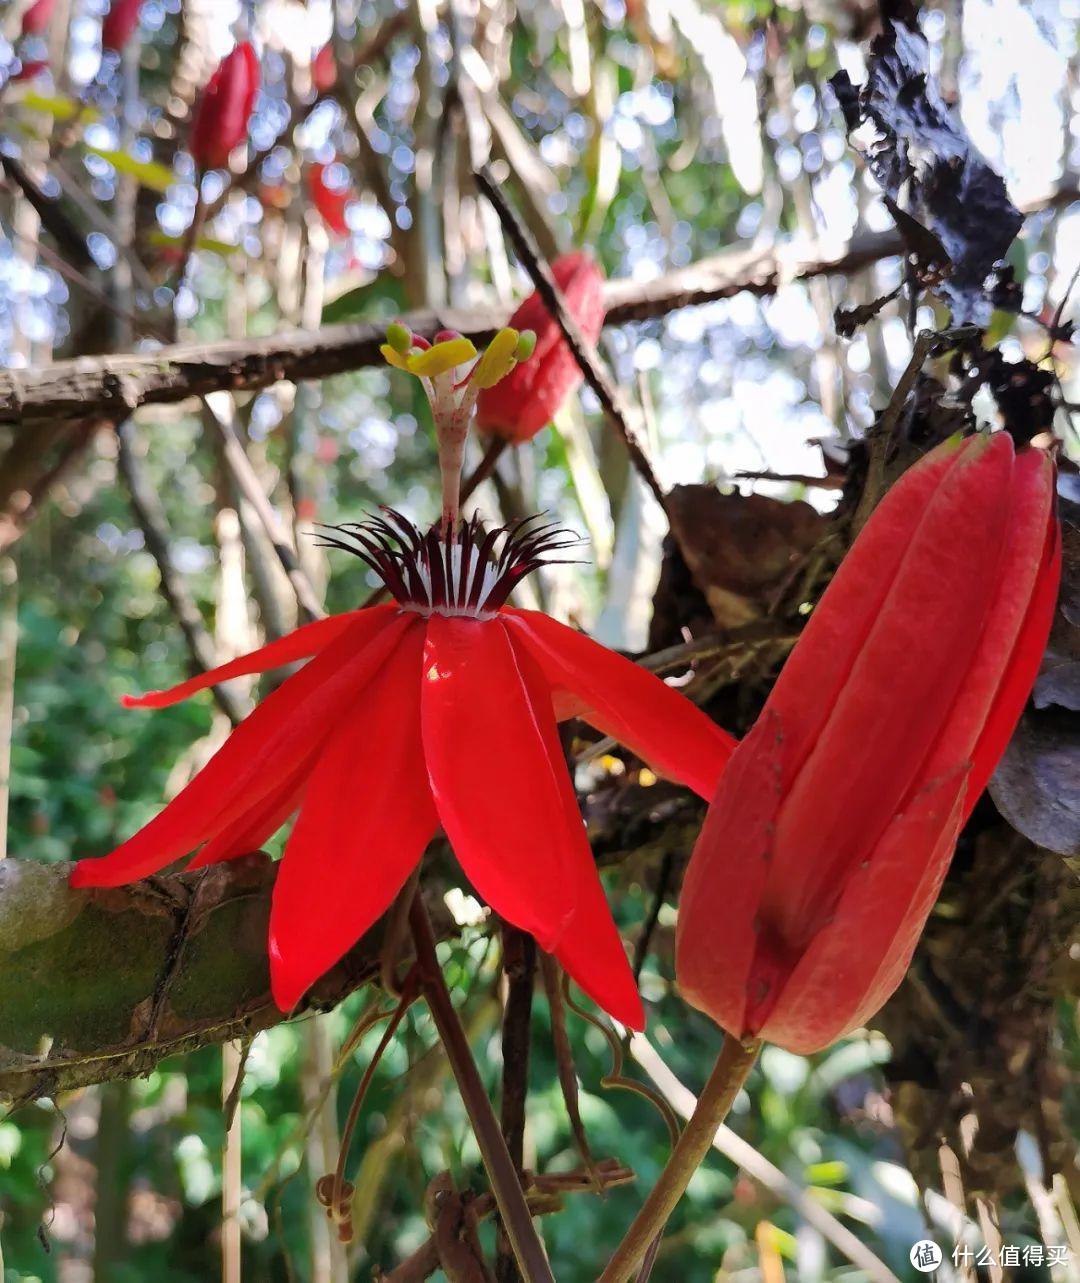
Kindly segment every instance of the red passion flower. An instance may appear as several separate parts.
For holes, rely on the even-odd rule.
[[[168,690],[127,699],[128,705],[161,708],[218,682],[313,657],[257,706],[192,782],[152,821],[105,858],[80,861],[72,874],[73,886],[113,886],[139,879],[198,849],[189,869],[253,852],[299,808],[273,894],[269,939],[272,990],[279,1007],[290,1010],[309,986],[345,953],[390,905],[441,825],[470,881],[495,911],[536,938],[598,1004],[628,1026],[643,1027],[643,1007],[596,870],[560,744],[556,722],[577,715],[643,757],[656,770],[710,797],[731,751],[731,740],[684,697],[635,664],[542,614],[505,605],[515,584],[577,539],[535,520],[486,532],[475,518],[450,537],[421,532],[396,511],[327,532],[326,543],[353,552],[379,574],[395,601],[310,624],[263,648]]]
[[[239,42],[221,62],[202,92],[196,105],[188,145],[189,150],[200,171],[226,166],[230,154],[246,137],[260,81],[259,62],[250,42]]]
[[[583,377],[579,366],[539,295],[534,292],[522,302],[508,324],[518,330],[531,330],[538,336],[534,358],[518,367],[510,376],[481,393],[477,405],[477,425],[481,430],[516,443],[528,441],[550,422],[568,397],[580,386]],[[571,312],[585,336],[593,343],[599,338],[604,319],[603,274],[590,255],[580,251],[561,256],[552,263],[552,271]]]
[[[870,1018],[899,985],[941,885],[960,831],[1006,746],[1036,677],[1055,609],[1060,569],[1060,529],[1055,515],[1053,462],[1031,446],[1016,452],[1007,433],[947,441],[904,475],[874,512],[814,612],[750,735],[738,747],[718,789],[690,863],[681,896],[677,932],[677,977],[684,996],[735,1036],[760,1036],[800,1054],[821,1049]]]

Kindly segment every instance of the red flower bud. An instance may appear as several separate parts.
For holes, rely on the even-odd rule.
[[[25,11],[22,18],[21,31],[22,36],[39,35],[46,31],[52,18],[56,0],[37,0]]]
[[[581,384],[583,376],[574,357],[538,294],[534,292],[520,305],[507,324],[514,329],[535,331],[537,338],[534,356],[518,365],[509,376],[480,394],[477,405],[477,427],[516,444],[530,439],[549,423],[569,395]],[[603,274],[589,254],[580,251],[561,256],[552,265],[553,274],[564,295],[569,309],[585,336],[593,343],[598,339],[604,319]]]
[[[798,1053],[817,1051],[869,1019],[899,985],[941,885],[959,832],[1006,746],[1036,677],[1055,609],[1060,571],[1060,531],[1054,512],[1054,466],[1046,454],[1032,447],[1015,452],[1007,434],[947,442],[906,473],[872,515],[813,614],[754,728],[736,751],[718,788],[684,880],[677,930],[677,977],[684,996],[735,1036],[760,1036]]]
[[[321,48],[312,59],[311,68],[312,83],[318,93],[327,93],[333,88],[337,80],[337,67],[332,45],[328,43]]]
[[[39,75],[49,70],[49,63],[45,60],[33,60],[21,62],[19,69],[12,75],[11,79],[16,82],[33,80]]]
[[[325,177],[326,166],[320,163],[315,163],[309,166],[307,173],[308,190],[315,206],[330,231],[339,236],[347,236],[350,231],[346,218],[346,208],[353,195],[348,189],[329,187],[326,182]]]
[[[109,50],[118,53],[126,46],[138,24],[142,0],[112,0],[109,10],[103,21],[101,40],[103,50]]]
[[[251,44],[245,41],[238,44],[221,62],[203,91],[196,105],[188,145],[191,154],[200,171],[225,166],[230,154],[246,137],[260,78],[258,61]]]

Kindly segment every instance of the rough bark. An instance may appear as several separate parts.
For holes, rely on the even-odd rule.
[[[170,345],[154,351],[68,360],[37,369],[0,373],[0,422],[21,423],[29,428],[95,413],[118,419],[144,404],[175,402],[217,390],[256,390],[280,380],[320,378],[379,363],[385,327],[362,323],[331,325],[315,331],[291,331],[260,339],[229,340],[199,345]],[[851,272],[901,251],[899,236],[892,232],[866,235],[829,247],[819,244],[790,244],[779,248],[727,251],[649,282],[613,279],[605,288],[609,325],[661,316],[682,307],[728,298],[745,291],[767,296],[787,282],[827,274]],[[482,311],[442,308],[416,311],[402,318],[415,332],[430,335],[442,328],[454,329],[483,342],[508,319],[505,308]]]
[[[71,865],[46,865],[13,859],[0,862],[0,1100],[12,1106],[91,1083],[144,1075],[163,1057],[256,1032],[285,1019],[270,998],[266,946],[268,913],[276,866],[258,854],[192,874],[160,875],[125,888],[73,891],[66,883]],[[305,998],[302,1009],[329,1008],[378,972],[379,928],[375,928]]]

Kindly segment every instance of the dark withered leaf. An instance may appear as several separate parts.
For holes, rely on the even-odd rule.
[[[885,194],[883,200],[895,222],[920,283],[928,287],[936,287],[952,273],[952,264],[948,254],[938,237],[905,211],[894,201]]]
[[[994,309],[1015,314],[1020,312],[1023,299],[1023,289],[1021,283],[1016,280],[1015,267],[1009,262],[995,268],[988,283],[987,296]]]
[[[1040,368],[1026,358],[1012,363],[1005,360],[999,349],[991,349],[985,353],[980,363],[986,385],[994,396],[1005,427],[1018,444],[1024,444],[1038,434],[1052,430],[1055,408],[1051,393],[1054,383],[1053,371]]]
[[[675,485],[668,495],[668,512],[673,532],[678,535],[678,548],[696,587],[708,603],[715,624],[723,628],[737,627],[767,616],[774,595],[826,533],[829,522],[810,505],[801,501],[786,502],[761,494],[723,493],[715,487],[704,485]],[[656,606],[660,607],[661,590],[671,585],[662,575]]]
[[[857,90],[843,72],[831,81],[850,132],[869,121],[877,134],[867,153],[868,164],[889,200],[900,229],[921,267],[933,256],[933,246],[920,233],[933,237],[943,250],[950,269],[935,287],[950,305],[955,323],[987,323],[992,308],[984,287],[992,267],[1003,256],[1022,225],[1022,217],[1008,197],[1004,183],[977,150],[927,69],[928,44],[920,33],[894,21],[872,42],[867,82]]]
[[[1066,856],[1080,856],[1080,720],[1076,713],[1055,707],[1025,714],[990,783],[990,793],[999,810],[1014,828],[1039,846]]]
[[[856,330],[878,315],[882,308],[899,295],[901,287],[883,296],[851,308],[838,307],[834,314],[834,324],[837,335],[842,338],[850,338]]]
[[[1058,609],[1044,662],[1030,703],[990,783],[990,793],[1002,814],[1019,832],[1041,846],[1064,855],[1080,856],[1080,624],[1070,609],[1080,596],[1080,507],[1066,496],[1077,478],[1063,476],[1061,509],[1063,536],[1062,582]]]

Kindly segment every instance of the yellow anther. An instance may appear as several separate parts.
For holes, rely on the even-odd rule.
[[[517,330],[510,328],[504,328],[497,333],[477,364],[471,379],[472,384],[481,389],[490,388],[507,376],[517,363],[517,350],[520,336]]]
[[[472,360],[476,355],[476,348],[468,338],[460,337],[435,344],[427,350],[410,354],[406,359],[407,363],[404,368],[418,377],[436,377]]]
[[[389,365],[407,372],[411,369],[408,363],[409,357],[400,353],[392,346],[388,343],[380,345],[380,352]]]

